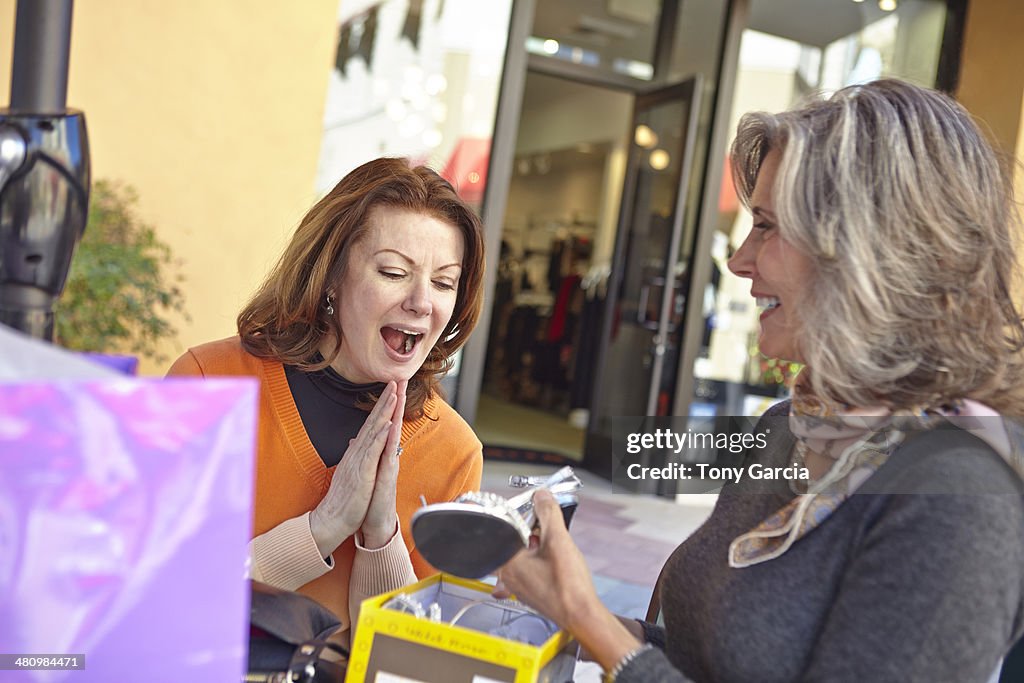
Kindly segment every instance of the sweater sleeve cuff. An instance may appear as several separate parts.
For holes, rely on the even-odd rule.
[[[644,640],[660,650],[665,650],[665,631],[663,627],[638,619],[637,620],[642,629]]]
[[[611,680],[615,683],[648,683],[653,680],[662,683],[695,683],[672,666],[664,653],[656,648],[650,647],[639,653],[624,665]]]
[[[393,590],[413,582],[417,580],[400,528],[396,528],[396,532],[388,543],[380,548],[372,549],[363,548],[358,533],[355,537],[356,550],[350,584],[350,593],[359,596],[368,597]]]
[[[310,512],[285,521],[250,541],[252,578],[286,590],[295,590],[328,572],[334,565],[332,557],[323,558],[312,536],[309,519]]]

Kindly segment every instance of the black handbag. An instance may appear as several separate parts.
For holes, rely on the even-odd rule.
[[[247,683],[343,683],[349,654],[343,647],[327,639],[341,628],[341,623],[337,616],[312,599],[297,593],[278,589],[263,583],[251,581],[249,654],[247,672],[243,680]]]

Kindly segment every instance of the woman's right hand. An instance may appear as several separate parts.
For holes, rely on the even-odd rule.
[[[496,597],[508,597],[510,591],[520,600],[538,609],[565,629],[570,630],[575,626],[574,619],[584,607],[600,606],[585,559],[569,535],[559,505],[547,490],[537,489],[532,499],[539,526],[538,535],[531,537],[530,549],[522,551],[498,571],[501,584],[495,592]]]
[[[351,441],[334,474],[328,491],[324,498],[311,513],[310,526],[313,537],[322,556],[327,557],[362,525],[374,491],[379,462],[389,435],[397,401],[397,387],[395,382],[389,382],[356,437]]]
[[[541,489],[535,492],[532,499],[539,524],[539,537],[531,537],[531,547],[520,552],[498,571],[499,583],[494,592],[495,597],[504,598],[514,595],[570,632],[606,671],[612,669],[627,653],[640,647],[639,628],[632,630],[605,608],[595,590],[585,559],[570,537],[559,505],[548,491]]]

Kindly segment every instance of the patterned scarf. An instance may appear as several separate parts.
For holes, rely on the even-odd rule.
[[[829,471],[779,510],[760,523],[756,528],[737,537],[729,547],[729,565],[735,568],[746,567],[773,559],[785,553],[794,543],[820,525],[872,475],[884,464],[910,431],[932,428],[943,416],[956,423],[958,418],[999,417],[996,411],[975,401],[961,400],[939,408],[919,408],[895,411],[880,406],[872,408],[851,408],[829,405],[809,393],[806,368],[796,380],[789,422],[791,431],[797,439],[796,451],[798,464],[802,464],[802,454],[809,449],[834,461]],[[1019,473],[1024,473],[1024,462],[1000,422],[989,420],[984,423],[988,428],[977,429],[980,423],[975,420],[970,431],[990,445]]]

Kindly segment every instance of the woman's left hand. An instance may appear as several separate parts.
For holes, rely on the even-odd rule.
[[[561,626],[571,631],[574,625],[574,619],[584,607],[595,604],[600,606],[585,560],[566,529],[560,507],[548,491],[538,490],[533,497],[534,510],[539,522],[539,536],[531,537],[531,549],[520,552],[501,569],[498,574],[502,584],[496,592],[496,597],[507,597],[507,592],[501,592],[502,586],[524,602],[538,609]]]
[[[393,414],[389,435],[379,462],[377,475],[371,500],[361,528],[362,546],[368,549],[381,548],[389,542],[397,531],[396,493],[400,459],[398,453],[403,422],[408,380],[397,383],[397,399]]]

